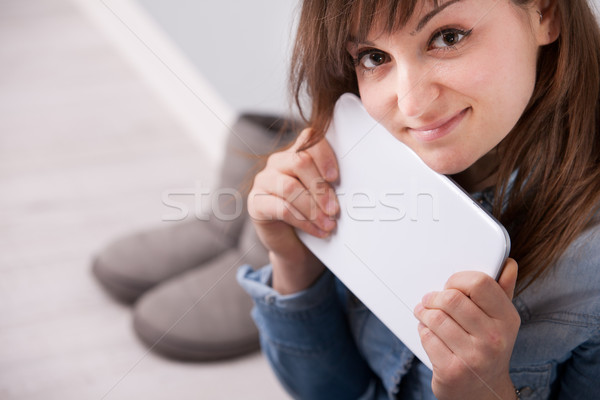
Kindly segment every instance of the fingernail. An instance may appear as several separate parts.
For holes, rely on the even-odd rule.
[[[324,218],[322,221],[322,227],[327,231],[329,231],[335,227],[335,221],[331,220],[327,218]]]
[[[422,304],[423,303],[420,303],[416,305],[414,309],[414,314],[417,315],[421,312],[424,308]]]
[[[324,231],[320,229],[317,229],[317,233],[319,237],[323,238],[327,236],[328,236],[328,232]]]
[[[337,211],[337,202],[334,200],[336,199],[330,199],[326,207],[327,213],[330,215],[335,215]]]
[[[337,172],[335,168],[328,168],[326,171],[326,178],[328,181],[332,181],[336,179],[337,175]]]

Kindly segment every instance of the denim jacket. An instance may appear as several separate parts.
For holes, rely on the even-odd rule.
[[[431,387],[432,373],[356,298],[327,270],[311,288],[289,295],[280,295],[271,288],[271,266],[254,271],[247,265],[238,270],[238,281],[254,300],[255,304],[252,314],[260,333],[262,349],[283,386],[295,399],[408,399],[435,399]],[[522,399],[568,399],[587,400],[600,399],[600,226],[596,225],[584,233],[570,245],[549,274],[537,280],[512,300],[522,320],[511,359],[510,374],[513,384],[520,390]],[[491,193],[484,192],[473,195],[486,209],[491,207]]]

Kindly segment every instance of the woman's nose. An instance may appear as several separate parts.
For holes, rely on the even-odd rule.
[[[396,92],[398,107],[400,111],[405,117],[412,118],[417,118],[426,113],[434,102],[439,96],[439,87],[435,82],[432,70],[428,70],[422,66],[397,65]]]

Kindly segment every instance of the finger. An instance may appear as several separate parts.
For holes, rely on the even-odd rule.
[[[335,192],[329,183],[324,179],[316,166],[312,157],[307,151],[300,152],[290,151],[276,153],[269,157],[266,170],[275,170],[282,174],[288,175],[299,180],[314,198],[317,204],[322,211],[332,216],[336,215],[339,207],[336,198]]]
[[[323,139],[307,149],[304,149],[304,145],[308,142],[313,134],[313,129],[307,128],[301,133],[292,149],[299,153],[303,151],[309,154],[315,166],[319,172],[319,176],[323,178],[326,182],[333,183],[338,179],[339,173],[339,169],[335,153],[327,140]],[[332,215],[337,211],[337,201],[330,200],[332,201],[326,205],[325,211]],[[331,212],[326,209],[328,205]],[[335,195],[333,199],[335,200]]]
[[[486,329],[489,318],[475,303],[462,292],[456,289],[447,289],[440,292],[433,292],[429,293],[423,297],[422,302],[423,307],[427,309],[435,309],[443,311],[453,319],[464,330],[471,335],[475,336]]]
[[[449,364],[453,358],[453,353],[439,337],[430,329],[422,323],[419,323],[418,328],[419,336],[422,344],[435,370],[436,369]]]
[[[502,288],[509,299],[512,300],[513,298],[517,278],[518,274],[518,265],[516,261],[512,258],[508,258],[505,263],[502,273],[498,281],[501,288]]]
[[[331,183],[337,180],[339,172],[339,170],[336,156],[328,141],[323,139],[310,148],[306,150],[311,156],[322,177],[327,181]]]
[[[492,318],[498,319],[502,319],[514,309],[511,302],[502,288],[494,279],[485,273],[474,271],[463,271],[455,274],[450,277],[445,286],[445,289],[456,289],[461,291],[468,297],[487,315]]]
[[[297,151],[303,148],[308,143],[310,139],[313,134],[313,132],[312,128],[307,128],[302,130],[291,147],[290,146],[290,150]]]
[[[420,322],[428,328],[445,344],[447,348],[456,353],[463,349],[469,349],[471,343],[469,333],[464,330],[453,318],[443,311],[439,309],[429,309],[420,304],[415,307],[414,314]]]
[[[322,139],[309,148],[305,148],[305,146],[310,140],[314,132],[310,127],[301,132],[291,149],[297,151],[295,152],[305,151],[309,152],[315,159],[315,164],[323,177],[329,182],[333,182],[337,179],[339,172],[337,161],[337,159],[333,150],[326,139]]]
[[[337,213],[338,207],[335,192],[330,184],[323,175],[323,173],[317,166],[318,161],[314,159],[312,152],[310,152],[309,150],[295,153],[291,156],[295,158],[293,161],[293,172],[295,172],[298,178],[309,191],[323,212],[333,216]]]
[[[307,220],[323,231],[327,232],[333,230],[336,225],[335,220],[333,220],[318,207],[314,198],[302,184],[299,180],[287,175],[271,170],[266,170],[257,175],[255,182],[256,188],[267,194],[281,198],[283,202],[278,203],[278,213],[274,216],[278,219],[283,219],[279,214],[284,211],[281,207],[284,206],[292,212],[292,216],[298,219]]]
[[[303,216],[302,213],[284,199],[278,196],[263,192],[251,192],[248,198],[252,197],[252,201],[249,201],[248,211],[251,218],[256,224],[270,224],[278,221],[282,221],[293,227],[297,228],[310,234],[317,237],[326,237],[329,233],[322,230],[316,225]]]
[[[321,210],[317,204],[315,198],[299,180],[295,178],[273,170],[265,170],[259,174],[255,180],[257,188],[260,188],[264,192],[281,198],[293,206],[293,208],[301,213],[303,217],[325,231],[330,231],[334,229],[336,225],[335,220]]]

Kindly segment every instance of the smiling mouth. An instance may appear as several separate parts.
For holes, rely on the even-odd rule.
[[[425,142],[433,141],[449,134],[463,119],[469,109],[470,108],[466,108],[452,116],[435,122],[435,123],[417,128],[408,128],[408,130],[417,140]]]

